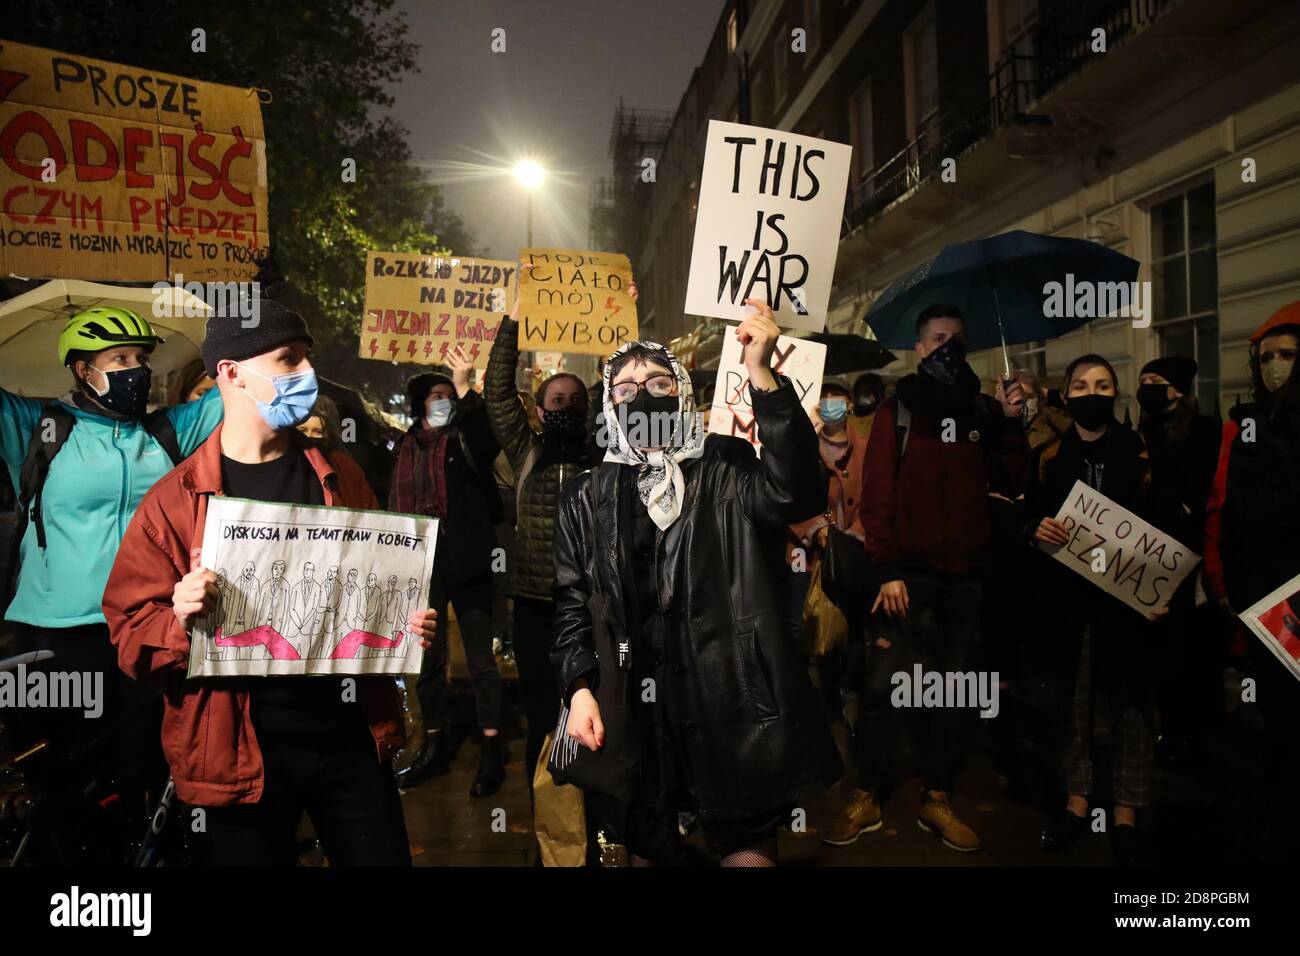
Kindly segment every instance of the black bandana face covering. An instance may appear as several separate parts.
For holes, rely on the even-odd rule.
[[[967,348],[963,339],[958,336],[949,339],[923,359],[920,364],[920,370],[942,384],[948,386],[954,385],[967,354]]]

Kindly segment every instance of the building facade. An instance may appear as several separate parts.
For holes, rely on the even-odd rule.
[[[655,333],[666,339],[696,327],[700,319],[681,314],[693,231],[693,210],[708,118],[731,119],[850,143],[854,156],[831,303],[830,330],[867,333],[863,315],[887,285],[947,245],[1016,229],[1091,239],[1137,259],[1151,294],[1144,319],[1102,318],[1061,339],[1015,347],[1012,362],[1057,382],[1071,357],[1097,351],[1116,365],[1123,395],[1132,399],[1139,369],[1148,359],[1167,354],[1193,355],[1201,366],[1197,391],[1204,409],[1224,411],[1249,390],[1248,335],[1280,305],[1300,297],[1300,5],[1278,0],[848,0],[760,0],[728,6],[675,118],[664,152],[683,162],[682,177],[652,191],[645,246],[633,263],[653,288]],[[990,382],[1002,368],[1001,352],[974,354],[971,364]],[[884,372],[904,374],[914,363],[909,355]]]

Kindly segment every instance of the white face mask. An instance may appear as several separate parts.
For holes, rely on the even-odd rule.
[[[1031,419],[1037,416],[1039,411],[1039,400],[1036,398],[1028,398],[1025,403],[1027,417]]]
[[[1261,376],[1265,386],[1270,392],[1277,390],[1288,381],[1293,371],[1294,361],[1287,361],[1281,358],[1275,358],[1261,369]]]
[[[426,406],[426,422],[430,428],[440,428],[446,426],[451,420],[454,414],[454,406],[450,399],[438,398],[430,401]]]

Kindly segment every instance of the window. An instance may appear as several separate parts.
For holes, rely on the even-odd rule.
[[[1034,40],[1031,29],[1038,24],[1038,0],[1001,0],[1001,21],[1002,47],[1004,51],[1014,49],[1019,53],[1032,56]]]
[[[752,75],[750,87],[750,98],[748,123],[759,124],[766,119],[766,107],[763,95],[763,75],[761,70],[757,70]]]
[[[1029,108],[1037,98],[1037,77],[1036,44],[1038,17],[1038,0],[1000,0],[1000,43],[1005,71],[999,70],[1000,93],[1019,112]]]
[[[1152,262],[1152,294],[1150,304],[1153,326],[1159,337],[1161,355],[1180,355],[1194,358],[1198,362],[1197,390],[1203,412],[1217,415],[1220,374],[1219,316],[1217,310],[1218,278],[1217,273],[1214,183],[1208,183],[1150,207]]]
[[[808,54],[812,54],[819,48],[821,39],[821,0],[803,0],[803,24],[806,31],[806,45]]]
[[[912,42],[913,55],[912,60],[913,67],[911,79],[915,96],[914,118],[918,129],[939,110],[939,97],[937,55],[937,35],[936,22],[932,6],[922,14],[909,32]]]
[[[738,12],[734,9],[728,14],[726,33],[727,50],[728,54],[733,53],[737,47],[738,41]]]
[[[787,91],[788,55],[790,39],[790,31],[783,24],[776,32],[772,45],[773,71],[773,103],[774,107],[780,106],[785,100]]]
[[[939,130],[935,121],[939,111],[939,92],[937,54],[937,27],[933,1],[917,16],[904,34],[905,98],[909,139],[920,140],[920,152],[927,152],[937,146]]]
[[[855,167],[859,181],[865,179],[874,168],[873,114],[871,82],[869,78],[851,101],[850,123],[851,133],[855,154]]]

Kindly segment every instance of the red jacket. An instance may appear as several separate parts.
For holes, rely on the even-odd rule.
[[[943,425],[937,420],[913,413],[905,452],[900,461],[897,428],[898,397],[888,398],[877,410],[869,442],[861,516],[868,548],[882,583],[902,578],[905,570],[964,575],[978,571],[990,534],[987,494],[992,490],[1013,499],[1023,492],[1029,449],[1019,418],[1005,419],[999,405],[982,395],[986,410],[982,423],[996,434],[972,437],[971,423],[958,423],[954,441],[943,442]]]
[[[1223,504],[1226,496],[1228,469],[1231,447],[1241,427],[1229,417],[1223,424],[1218,463],[1206,504],[1206,512],[1203,562],[1206,591],[1210,597],[1217,600],[1227,596],[1223,578],[1223,565],[1220,550],[1220,540]]]
[[[163,747],[180,800],[192,805],[223,806],[259,802],[264,784],[264,765],[251,718],[248,692],[231,680],[186,680],[190,641],[172,612],[172,589],[189,570],[191,549],[201,548],[209,495],[221,494],[221,426],[193,454],[148,491],[125,533],[105,590],[103,608],[122,671],[137,680],[155,674],[164,679]],[[358,701],[370,725],[380,761],[391,757],[405,741],[400,699],[394,680],[368,677],[357,682]],[[326,505],[376,509],[377,501],[358,466],[343,452],[332,453],[328,459],[313,447],[303,451],[321,481]]]

